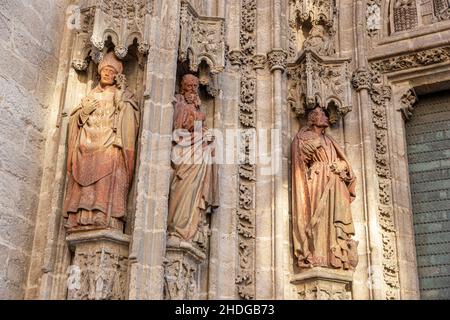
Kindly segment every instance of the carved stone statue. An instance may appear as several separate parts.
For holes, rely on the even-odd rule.
[[[355,187],[356,179],[348,161],[338,144],[328,135],[324,131],[329,125],[328,117],[322,108],[317,107],[308,114],[308,122],[306,127],[301,128],[292,143],[292,214],[294,253],[299,267],[323,267],[345,269],[353,269],[357,264],[357,243],[351,238],[355,234],[350,205],[355,196]]]
[[[140,118],[140,112],[131,92],[125,88],[125,82],[122,63],[112,52],[105,55],[98,68],[101,79],[99,85],[91,91],[71,113],[69,122],[68,143],[67,168],[68,183],[63,214],[66,219],[65,227],[70,231],[109,228],[117,229],[123,231],[123,222],[126,215],[127,199],[133,175],[136,149],[136,142]]]
[[[207,128],[205,124],[206,116],[200,109],[201,101],[198,94],[199,81],[197,77],[190,74],[183,76],[181,84],[181,93],[176,96],[174,116],[174,145],[172,159],[174,174],[170,190],[168,220],[168,233],[185,241],[192,241],[202,246],[206,243],[207,231],[205,225],[205,214],[208,207],[218,207],[217,195],[217,166],[212,163],[214,155],[213,138],[207,134]]]
[[[314,24],[307,39],[305,40],[304,45],[304,49],[310,49],[315,50],[317,54],[325,56],[332,56],[335,52],[333,40],[333,30],[331,29],[327,31],[323,25],[319,24]]]

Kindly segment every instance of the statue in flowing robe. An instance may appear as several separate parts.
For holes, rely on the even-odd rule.
[[[322,108],[318,107],[309,113],[307,126],[300,129],[292,143],[292,216],[294,252],[297,264],[300,268],[319,267],[345,269],[354,269],[357,264],[357,242],[351,238],[355,234],[350,205],[355,197],[355,190],[356,178],[346,157],[337,142],[324,132],[329,125],[328,117]]]
[[[140,112],[131,92],[125,87],[122,62],[111,52],[106,55],[99,65],[100,83],[82,100],[80,105],[74,109],[70,115],[68,137],[67,172],[68,180],[63,215],[66,219],[65,228],[70,231],[110,228],[123,231],[127,208],[127,199],[133,176],[135,162],[136,144],[140,118]]]
[[[169,235],[175,236],[185,241],[193,241],[201,246],[206,243],[207,232],[205,232],[205,215],[208,208],[214,208],[218,206],[217,167],[213,162],[214,154],[213,137],[208,134],[208,129],[205,124],[206,114],[200,110],[201,102],[198,94],[199,80],[194,75],[188,74],[183,77],[181,84],[181,93],[176,95],[173,124],[174,134],[174,146],[172,152],[172,163],[174,174],[170,189],[168,217],[168,229]]]

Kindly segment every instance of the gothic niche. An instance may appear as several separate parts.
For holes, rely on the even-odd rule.
[[[186,74],[181,78],[179,93],[175,96],[174,107],[172,160],[173,176],[171,183],[169,198],[167,245],[165,268],[165,299],[194,299],[198,298],[197,276],[201,269],[200,265],[207,263],[207,257],[209,253],[210,215],[218,205],[218,169],[214,161],[215,152],[214,137],[209,133],[206,124],[206,113],[202,111],[202,101],[199,94],[199,80],[194,74]]]
[[[67,157],[67,173],[65,198],[63,212],[67,243],[72,253],[68,289],[68,299],[86,299],[90,300],[125,299],[129,244],[132,225],[132,198],[138,135],[141,119],[141,108],[143,101],[143,79],[148,47],[146,40],[148,36],[144,30],[144,24],[151,11],[149,2],[141,0],[111,1],[86,2],[80,9],[81,16],[79,28],[75,30],[72,64],[77,76],[69,76],[67,104],[79,105],[68,112]]]
[[[291,37],[290,54],[290,58],[295,58],[300,50],[313,50],[318,54],[324,56],[329,56],[334,55],[335,51],[334,40],[335,42],[335,31],[334,24],[336,8],[334,0],[325,0],[321,1],[315,0],[290,0],[290,7],[289,21]]]
[[[181,23],[178,66],[177,73],[177,93],[174,99],[172,162],[173,173],[168,202],[168,224],[166,254],[164,266],[165,274],[164,299],[200,299],[207,293],[202,291],[207,285],[207,277],[203,276],[208,270],[209,243],[211,215],[218,206],[218,168],[215,162],[215,138],[208,129],[214,127],[214,118],[215,100],[219,94],[217,74],[225,68],[224,20],[220,18],[200,17],[187,1],[182,1],[181,14]]]
[[[72,267],[78,270],[79,284],[68,288],[69,299],[124,299],[124,290],[126,275],[129,238],[131,215],[131,192],[137,154],[137,141],[141,118],[140,111],[140,102],[136,97],[135,90],[143,91],[140,85],[139,77],[142,73],[131,53],[136,49],[130,47],[128,59],[118,60],[113,47],[106,49],[98,66],[92,63],[87,67],[88,73],[80,74],[78,78],[88,84],[92,83],[93,88],[70,113],[67,143],[67,185],[63,213],[68,243],[73,252]],[[128,83],[125,73],[129,75],[132,82]],[[98,288],[103,288],[101,293],[97,292]],[[124,68],[124,63],[129,62],[128,66]],[[105,48],[110,45],[107,41]]]

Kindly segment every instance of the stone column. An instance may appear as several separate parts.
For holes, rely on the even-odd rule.
[[[272,85],[273,78],[267,63],[267,53],[272,49],[272,35],[271,28],[273,24],[272,13],[273,8],[270,0],[257,0],[256,31],[255,41],[256,45],[256,54],[264,58],[263,63],[254,66],[256,83],[255,98],[255,116],[256,142],[255,193],[254,199],[255,215],[255,246],[254,250],[255,290],[255,299],[273,299],[273,286],[275,281],[273,272],[274,254],[274,211],[275,207],[272,165],[276,160],[273,145],[273,136],[271,135],[274,121],[273,111],[277,106],[274,101]]]
[[[381,233],[378,227],[377,212],[378,194],[378,182],[375,164],[375,136],[372,123],[372,118],[371,103],[367,87],[362,86],[358,92],[358,96],[357,113],[360,115],[358,121],[360,125],[361,134],[362,160],[362,173],[363,183],[362,193],[364,197],[364,208],[367,226],[368,252],[369,259],[368,270],[370,274],[369,293],[369,298],[374,299],[382,299],[382,292],[374,283],[381,283],[382,279],[381,245],[382,241],[381,237]],[[356,29],[356,49],[357,67],[367,73],[368,64],[365,47],[366,43],[365,38],[365,13],[363,1],[357,1],[355,13],[356,21],[354,28]]]
[[[275,268],[274,298],[281,299],[284,297],[284,277],[283,266],[285,262],[284,255],[284,248],[283,243],[286,235],[285,228],[285,216],[289,211],[288,193],[283,184],[288,172],[287,168],[287,164],[284,160],[283,144],[283,119],[282,114],[286,111],[283,104],[282,87],[284,81],[283,77],[286,67],[287,54],[282,48],[282,43],[281,39],[282,35],[281,21],[282,13],[282,5],[280,0],[272,0],[273,13],[272,16],[273,25],[272,44],[274,49],[268,54],[269,67],[272,74],[273,97],[274,131],[272,146],[273,151],[272,158],[272,165],[275,170],[273,183],[275,208],[274,213],[274,237],[273,241],[274,253],[274,270]]]

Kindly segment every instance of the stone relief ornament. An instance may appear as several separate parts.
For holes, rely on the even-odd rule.
[[[128,258],[112,247],[110,248],[101,247],[89,243],[87,249],[82,250],[78,249],[73,260],[73,264],[70,269],[68,291],[68,300],[125,300],[125,290],[127,279]]]
[[[198,14],[189,2],[183,0],[181,4],[179,53],[178,56],[180,62],[189,62],[189,70],[193,73],[199,73],[200,84],[205,87],[208,94],[212,97],[216,97],[219,92],[217,75],[224,70],[226,60],[225,29],[225,23],[223,18],[213,17],[203,17]]]
[[[415,104],[418,102],[418,98],[414,90],[415,89],[410,89],[401,97],[401,101],[402,107],[398,110],[401,112],[404,119],[406,121],[410,120],[413,114]]]
[[[369,89],[371,85],[370,79],[370,75],[369,71],[362,69],[358,69],[353,73],[352,78],[352,84],[356,91],[359,91],[363,89]]]
[[[171,260],[173,261],[168,261],[165,267],[165,300],[194,300],[196,293],[196,289],[195,274],[196,268],[181,260]]]
[[[392,72],[424,66],[440,63],[449,62],[450,60],[450,47],[443,47],[439,48],[435,48],[421,51],[411,54],[375,61],[370,64],[372,69],[383,73]]]
[[[329,126],[328,118],[323,108],[317,107],[309,112],[307,126],[301,128],[292,143],[292,218],[294,253],[297,265],[301,268],[321,267],[348,270],[353,270],[358,263],[357,242],[352,238],[355,233],[350,205],[355,197],[356,178],[350,164],[338,143],[323,131]]]
[[[240,48],[228,52],[227,56],[230,63],[239,66],[240,82],[239,119],[242,130],[239,138],[240,150],[239,156],[240,160],[239,169],[239,200],[236,211],[237,221],[238,244],[239,260],[236,279],[237,291],[240,297],[247,300],[255,298],[255,214],[255,203],[256,167],[250,160],[250,146],[254,144],[255,138],[256,116],[257,110],[255,101],[256,93],[256,70],[264,68],[269,59],[272,67],[277,68],[283,68],[283,53],[279,50],[271,52],[268,57],[256,53],[256,32],[257,0],[242,0],[241,5],[240,36]]]
[[[135,163],[136,143],[140,118],[140,110],[131,92],[127,89],[123,73],[123,65],[112,52],[107,53],[97,69],[101,78],[99,84],[91,91],[71,113],[69,123],[67,163],[67,186],[63,214],[66,219],[65,226],[68,232],[104,228],[122,229],[126,217],[127,199],[133,176]]]

